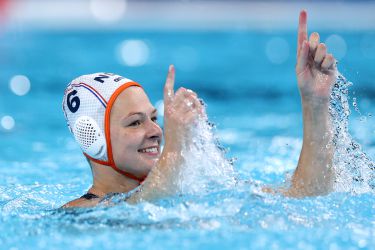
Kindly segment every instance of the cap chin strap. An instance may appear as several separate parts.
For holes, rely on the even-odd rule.
[[[87,158],[93,161],[102,165],[104,165],[110,167],[114,170],[122,175],[123,175],[131,179],[136,181],[141,184],[145,179],[146,179],[147,175],[142,177],[138,177],[128,172],[122,170],[117,167],[116,166],[113,162],[113,165],[106,161],[102,161],[94,158],[85,153],[83,153]]]

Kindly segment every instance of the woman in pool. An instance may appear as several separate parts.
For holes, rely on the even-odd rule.
[[[180,153],[182,146],[191,143],[189,134],[190,128],[205,111],[196,94],[190,90],[180,88],[175,94],[173,89],[175,74],[174,67],[170,66],[164,89],[164,126],[165,146],[160,154],[160,145],[162,138],[162,130],[156,122],[156,110],[139,84],[117,75],[102,73],[82,76],[72,81],[66,89],[63,101],[63,108],[70,130],[80,145],[91,167],[93,175],[93,184],[85,195],[64,205],[64,207],[87,207],[97,205],[104,196],[110,193],[126,193],[141,185],[139,190],[129,195],[128,201],[135,202],[142,200],[150,200],[173,194],[175,189],[175,181],[184,160]],[[319,35],[313,32],[307,41],[307,20],[306,11],[301,11],[299,23],[296,74],[302,101],[304,129],[303,145],[297,168],[291,181],[291,187],[281,192],[291,196],[323,195],[331,190],[333,179],[332,165],[333,149],[329,146],[332,139],[331,125],[328,110],[331,89],[337,74],[334,56],[328,54],[325,45],[319,41]]]
[[[132,202],[143,199],[147,200],[165,196],[172,193],[174,189],[174,180],[184,160],[180,153],[182,145],[189,143],[189,129],[197,120],[199,115],[203,115],[204,109],[197,96],[193,91],[183,88],[174,93],[174,80],[175,74],[174,67],[170,66],[168,75],[164,89],[164,111],[165,145],[160,155],[160,146],[162,139],[162,131],[157,122],[157,111],[150,102],[141,85],[123,77],[114,74],[100,73],[82,76],[72,81],[66,89],[63,101],[63,108],[70,130],[80,145],[91,167],[93,176],[93,185],[85,195],[64,205],[64,207],[81,207],[94,206],[106,195],[110,193],[126,193],[136,188],[142,183],[142,188],[129,197],[128,201]]]

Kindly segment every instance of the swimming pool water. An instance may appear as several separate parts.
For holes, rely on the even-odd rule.
[[[228,32],[86,32],[9,32],[0,37],[0,118],[6,115],[13,117],[16,125],[10,131],[0,127],[0,212],[0,249],[61,249],[68,248],[91,249],[214,249],[375,249],[374,190],[356,194],[336,192],[326,196],[301,199],[294,199],[264,194],[260,190],[263,185],[280,184],[296,166],[301,145],[302,127],[299,97],[294,76],[295,52],[295,32],[252,32],[239,30]],[[83,194],[91,184],[90,169],[66,127],[61,108],[63,91],[69,81],[78,75],[100,71],[115,72],[143,84],[151,100],[155,104],[162,99],[162,87],[169,63],[176,64],[177,85],[193,89],[206,101],[209,118],[216,124],[216,133],[227,152],[226,157],[234,160],[236,184],[227,184],[227,180],[202,188],[202,192],[194,192],[156,202],[131,205],[121,203],[111,207],[65,211],[57,210],[62,204]],[[375,34],[370,32],[337,33],[346,41],[345,55],[339,65],[341,72],[354,83],[349,92],[349,104],[358,103],[359,111],[352,110],[350,118],[350,132],[370,158],[375,159],[374,120],[374,80],[375,51],[367,42]],[[124,40],[141,41],[147,46],[144,65],[137,67],[123,65],[119,56],[119,46]],[[17,96],[7,86],[12,76],[20,74],[27,76],[31,83],[31,90],[26,96]],[[323,39],[329,36],[328,32],[322,34]],[[281,56],[273,57],[279,51]]]

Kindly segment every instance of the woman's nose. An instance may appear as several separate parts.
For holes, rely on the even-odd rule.
[[[162,130],[158,124],[154,121],[150,119],[147,124],[147,134],[149,138],[155,138],[160,139],[162,136]]]

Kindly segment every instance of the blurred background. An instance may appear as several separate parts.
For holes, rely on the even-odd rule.
[[[284,29],[291,30],[295,25],[295,13],[304,8],[310,12],[310,24],[318,26],[320,30],[324,29],[357,30],[371,29],[375,27],[373,16],[374,1],[368,0],[316,0],[312,1],[290,0],[230,0],[100,0],[1,0],[3,20],[7,20],[7,26],[12,29],[17,28],[24,30],[36,29],[73,30],[89,29],[100,30],[104,29],[121,30],[159,29],[166,30],[170,29],[177,30],[217,30],[228,29],[245,30],[249,29],[266,30]]]

